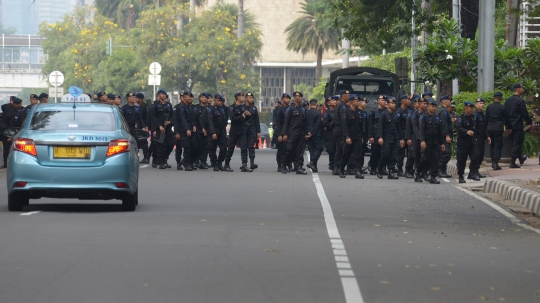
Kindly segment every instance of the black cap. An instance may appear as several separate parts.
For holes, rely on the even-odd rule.
[[[465,101],[464,104],[465,107],[473,107],[474,109],[475,105],[471,102],[469,101]]]
[[[142,93],[137,93],[136,92],[135,97],[139,99],[144,99],[144,94]]]
[[[283,93],[281,98],[284,99],[282,98],[286,98],[291,99],[291,96],[287,93]]]
[[[217,94],[214,96],[214,100],[220,99],[218,100],[224,101],[224,99],[222,95],[221,94]]]
[[[39,96],[38,98],[40,99],[43,98],[48,98],[49,97],[47,93],[42,92]]]
[[[253,96],[251,97],[255,96],[250,92],[249,92],[245,95],[248,96]]]
[[[476,103],[482,102],[485,103],[485,100],[482,98],[477,98],[476,101]]]
[[[493,96],[496,97],[503,97],[503,93],[501,92],[495,92]]]
[[[189,91],[181,91],[180,94],[180,96],[185,96],[183,95],[189,96],[190,95]]]
[[[513,85],[513,87],[514,89],[523,88],[523,85],[521,83],[517,83]]]
[[[447,95],[443,96],[439,98],[439,102],[443,101],[444,100],[451,100],[449,101],[453,100],[448,96]]]
[[[116,97],[116,95],[114,94],[107,94],[107,98],[110,99],[115,99]]]
[[[96,94],[96,95],[98,99],[107,94],[104,92],[100,92]]]
[[[308,102],[311,104],[315,104],[318,103],[318,100],[316,99],[312,99]]]
[[[298,96],[303,97],[303,93],[298,91],[295,91],[293,94],[293,96]]]
[[[35,98],[37,99],[38,97],[39,99],[38,95],[34,94],[30,94],[30,99]]]
[[[339,95],[348,94],[352,93],[348,90],[340,90],[339,93]]]
[[[127,93],[126,95],[126,98],[136,96],[134,94],[130,92],[131,93]]]
[[[388,97],[387,99],[387,103],[395,103],[395,101],[396,101],[394,97]]]
[[[15,96],[12,100],[13,103],[16,104],[21,104],[22,102],[22,100],[20,98],[16,97]]]
[[[433,95],[433,93],[431,92],[424,92],[421,97],[424,98],[426,96],[432,97]]]
[[[379,95],[377,99],[384,99],[386,102],[388,100],[388,96],[383,94],[384,95]]]
[[[162,88],[160,88],[156,93],[156,95],[160,93],[162,93],[166,95],[167,96],[168,96],[167,91]]]
[[[244,93],[242,92],[238,92],[233,96],[236,98],[240,96],[244,96]]]
[[[431,98],[427,98],[426,101],[428,105],[433,105],[437,106],[437,104],[435,100]]]
[[[409,96],[407,95],[403,95],[399,97],[399,101],[401,101],[405,99],[409,99]]]

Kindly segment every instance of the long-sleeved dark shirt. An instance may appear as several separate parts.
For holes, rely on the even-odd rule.
[[[260,121],[258,112],[257,108],[253,105],[245,105],[246,110],[250,112],[252,116],[246,116],[245,122],[246,124],[247,129],[251,131],[256,133],[260,133]]]
[[[521,97],[517,95],[513,95],[512,97],[508,98],[505,102],[504,108],[506,115],[506,125],[508,129],[514,129],[519,130],[524,128],[523,121],[524,119],[528,126],[533,123],[527,111],[526,107],[525,102]]]
[[[167,102],[164,104],[160,102],[153,105],[153,109],[150,114],[151,124],[153,130],[158,131],[160,126],[165,128],[164,124],[166,121],[173,122],[173,109],[171,103]]]
[[[229,135],[233,134],[237,135],[238,134],[245,134],[247,129],[247,128],[243,114],[246,109],[244,105],[238,105],[235,103],[229,107],[229,117],[231,121],[231,126],[229,131]]]
[[[208,118],[210,122],[209,125],[210,126],[208,132],[211,134],[226,133],[227,120],[225,108],[224,110],[223,107],[213,106],[208,108],[211,110],[208,113]]]
[[[276,119],[276,126],[275,124],[276,130],[275,130],[278,134],[278,136],[284,135],[283,131],[283,127],[285,122],[285,114],[288,107],[289,106],[282,105],[284,106],[281,106],[277,114]]]
[[[395,114],[395,112],[390,113],[388,110],[384,110],[379,117],[379,121],[377,131],[377,138],[383,138],[387,142],[392,142],[401,140],[401,133],[399,119]]]
[[[410,112],[411,111],[409,107],[405,108],[405,109],[401,107],[396,111],[396,115],[399,119],[401,133],[401,137],[402,139],[406,137],[407,119],[408,115]]]
[[[317,139],[318,138],[322,138],[323,136],[323,126],[321,112],[315,108],[311,108],[307,110],[306,117],[306,122],[307,132],[311,134],[313,138]]]
[[[443,129],[443,135],[452,137],[452,122],[451,117],[447,109],[446,108],[441,106],[438,110],[437,114],[441,121]]]
[[[499,102],[495,102],[488,106],[486,110],[486,115],[485,115],[487,127],[487,131],[504,131],[505,119],[505,113],[504,106]]]
[[[335,114],[333,120],[333,132],[335,136],[343,136],[342,124],[341,119],[342,112],[345,112],[347,108],[346,103],[340,100],[337,105],[335,109]]]
[[[482,110],[481,112],[475,111],[473,114],[475,118],[476,130],[474,136],[479,140],[483,140],[487,139],[487,125],[484,113]]]
[[[292,103],[286,111],[285,116],[285,121],[282,132],[289,137],[294,136],[303,136],[307,135],[306,120],[306,110],[299,105]]]
[[[473,115],[468,116],[464,113],[458,117],[457,124],[457,130],[458,134],[457,145],[467,145],[476,144],[476,136],[470,136],[466,133],[470,130],[476,133],[475,124],[475,119]]]
[[[378,108],[373,110],[372,110],[369,115],[368,126],[368,137],[371,138],[376,138],[378,135],[378,129],[380,118],[380,116],[385,109],[383,107],[382,109]]]
[[[412,140],[420,140],[420,136],[419,119],[421,115],[423,115],[424,112],[417,110],[418,111],[414,111],[411,115],[412,138]]]
[[[440,145],[444,144],[445,140],[444,135],[444,124],[442,120],[437,113],[432,115],[426,111],[419,119],[420,137],[420,141],[424,141],[428,145]]]
[[[328,108],[325,112],[323,116],[323,122],[325,138],[329,139],[333,138],[333,121],[335,113],[335,110],[333,109]]]
[[[348,107],[344,113],[343,111],[341,118],[343,130],[343,135],[345,139],[349,138],[354,141],[355,140],[362,140],[365,136],[365,132],[366,122],[362,113],[359,109],[353,110],[352,108]]]
[[[134,130],[137,125],[139,129],[146,127],[145,126],[145,124],[139,111],[139,107],[135,106],[136,105],[130,106],[129,104],[125,104],[120,110],[120,111],[124,117],[130,129],[130,130]]]

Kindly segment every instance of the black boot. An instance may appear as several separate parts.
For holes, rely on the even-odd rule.
[[[218,164],[217,164],[220,171],[225,171],[224,167],[223,166],[222,161],[218,161]]]
[[[405,175],[406,178],[413,178],[413,176],[410,172],[406,172]]]
[[[380,167],[376,169],[378,170],[377,171],[376,173],[378,178],[381,179],[383,178],[383,169],[384,168]]]
[[[430,180],[429,183],[432,184],[440,184],[440,180],[439,182],[434,175],[432,175]]]
[[[342,178],[346,178],[345,172],[344,168],[340,168],[339,171],[339,177]]]
[[[430,177],[430,176],[428,172],[424,172],[423,174],[422,172],[423,179],[427,182],[429,182],[431,178]]]
[[[159,169],[166,169],[166,167],[167,169],[166,164],[160,164],[159,167]]]
[[[421,174],[417,171],[415,171],[414,174],[414,181],[417,182],[423,182],[423,180]]]
[[[364,177],[362,173],[361,169],[356,168],[358,169],[355,170],[355,179],[364,179]]]
[[[399,179],[399,175],[398,177],[397,174],[394,172],[396,171],[390,170],[387,179],[397,179],[395,180]]]
[[[312,163],[310,162],[305,166],[311,169],[312,167]]]
[[[520,160],[520,165],[523,165],[526,160],[528,159],[528,155],[522,155],[524,156],[520,157],[519,162]]]
[[[370,171],[370,175],[376,175],[377,173],[377,168],[376,167],[372,167]]]
[[[303,169],[301,165],[297,165],[297,167],[296,174],[305,175],[307,175],[307,173],[305,169]]]
[[[183,170],[183,168],[181,162],[177,162],[177,170]]]
[[[214,171],[218,171],[220,170],[218,166],[217,161],[212,161],[211,164],[214,169]]]
[[[158,166],[154,158],[152,160],[152,166],[153,168],[157,168]]]
[[[253,170],[258,168],[258,165],[254,163],[254,158],[250,158],[250,169],[252,169]]]
[[[201,161],[201,165],[205,167],[205,169],[209,169],[210,167],[206,161],[202,162],[204,161]]]
[[[172,168],[172,166],[168,164],[168,159],[166,159],[165,162],[165,167],[168,168]]]
[[[200,169],[205,169],[205,170],[209,168],[208,165],[204,165],[207,164],[202,161],[200,161],[200,163],[198,167]]]
[[[281,172],[282,170],[281,163],[279,162],[277,162],[277,172]]]
[[[498,164],[498,162],[493,162],[494,166],[493,164],[493,169],[496,170],[502,170],[502,169]]]
[[[516,158],[512,158],[511,164],[510,164],[509,168],[520,168],[521,166],[516,164],[515,161],[517,160]]]
[[[253,172],[253,170],[248,168],[247,166],[247,162],[243,163],[242,162],[241,172]]]
[[[332,175],[339,175],[340,173],[340,169],[336,166],[334,166],[333,170]]]
[[[387,175],[390,173],[388,171],[384,166],[382,170],[382,175]]]
[[[184,167],[185,171],[193,171],[193,169],[191,165],[192,164],[184,164]]]
[[[470,172],[467,178],[468,179],[470,179],[476,181],[480,181],[480,179],[476,173],[477,172]]]
[[[311,169],[313,173],[318,173],[318,168],[316,162],[314,165],[313,163]]]
[[[193,162],[191,163],[191,167],[193,170],[197,170],[199,165],[198,166],[197,162]]]
[[[485,178],[487,177],[483,174],[479,172],[477,172],[476,175],[480,178]]]
[[[230,166],[230,162],[228,161],[225,162],[224,170],[228,172],[233,172],[233,171]]]
[[[333,172],[334,168],[334,165],[330,164],[329,163],[328,169]]]
[[[288,172],[287,168],[285,164],[282,164],[281,167],[281,172],[284,174],[288,173]]]
[[[459,175],[459,183],[466,183],[466,180],[465,180],[463,175]]]

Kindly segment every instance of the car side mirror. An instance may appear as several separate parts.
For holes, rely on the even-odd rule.
[[[14,128],[9,128],[4,131],[4,136],[9,137],[7,138],[12,138],[16,136],[20,129],[21,128],[16,127]]]
[[[134,131],[136,140],[145,140],[147,139],[149,135],[147,131],[138,129],[137,129]]]

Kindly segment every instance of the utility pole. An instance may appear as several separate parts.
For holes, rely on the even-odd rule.
[[[195,11],[195,0],[190,0],[189,4],[190,6],[189,11],[190,9],[190,13],[189,22],[191,22]]]
[[[461,20],[460,16],[461,2],[460,0],[453,0],[453,8],[452,15],[453,17],[457,22],[460,28],[461,28]],[[459,94],[459,80],[457,79],[453,79],[452,82],[452,94],[455,95]]]
[[[349,52],[351,45],[350,40],[343,38],[342,43],[343,52],[342,57],[342,68],[348,68],[349,66]]]
[[[507,16],[506,23],[507,21],[506,34],[506,38],[511,46],[517,46],[518,19],[516,15],[516,12],[519,6],[518,4],[518,0],[507,0]]]
[[[412,50],[411,55],[411,77],[410,75],[411,83],[411,93],[415,93],[416,85],[415,80],[416,82],[415,72],[414,55],[415,57],[417,46],[417,37],[415,31],[416,33],[416,2],[417,1],[413,0],[412,13],[412,27],[411,48]]]
[[[479,33],[478,37],[479,41],[478,58],[478,93],[481,93],[494,90],[494,54],[495,32],[495,23],[494,19],[495,11],[495,1],[489,0],[479,0]]]

